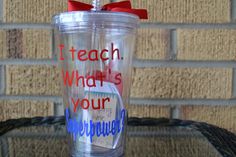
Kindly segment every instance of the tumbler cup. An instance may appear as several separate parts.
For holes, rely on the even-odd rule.
[[[61,80],[62,93],[65,110],[66,126],[70,143],[70,155],[74,157],[80,156],[99,157],[97,156],[106,157],[116,157],[124,155],[126,130],[127,126],[127,112],[126,107],[129,103],[130,88],[131,84],[132,62],[133,54],[135,46],[136,34],[136,29],[138,25],[139,17],[133,14],[118,12],[96,11],[73,11],[59,14],[53,17],[53,22],[54,26],[53,33],[54,52],[57,56],[59,64],[59,69]]]

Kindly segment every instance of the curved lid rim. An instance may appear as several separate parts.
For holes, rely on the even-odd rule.
[[[93,19],[96,20],[100,20],[96,18],[99,18],[103,21],[124,22],[136,24],[139,20],[139,18],[137,15],[129,13],[124,12],[120,12],[102,11],[72,11],[70,12],[65,12],[57,14],[52,17],[52,24],[58,25],[63,24],[74,22],[85,22],[89,21]]]

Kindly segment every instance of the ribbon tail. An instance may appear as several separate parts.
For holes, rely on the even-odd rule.
[[[137,15],[140,19],[148,19],[148,14],[146,9],[135,9],[121,8],[115,8],[111,9],[111,11],[118,12],[125,12]]]
[[[131,9],[131,2],[129,0],[125,0],[127,1],[115,2],[107,4],[102,7],[102,10],[108,10],[108,11],[113,9],[114,8],[127,8]]]
[[[92,9],[94,7],[92,5],[76,1],[70,0],[68,2],[68,11],[87,11]]]

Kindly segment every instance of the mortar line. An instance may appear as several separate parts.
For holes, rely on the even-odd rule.
[[[62,101],[61,99],[61,102],[54,102],[54,115],[56,116],[60,116],[64,114],[63,106]]]
[[[191,67],[193,68],[198,67],[207,68],[205,67],[214,68],[236,68],[236,62],[234,61],[184,61],[178,60],[173,61],[169,60],[141,60],[135,59],[133,63],[133,66],[137,68],[152,67]]]
[[[236,70],[234,67],[233,71],[232,82],[232,97],[235,98],[236,98]]]
[[[6,76],[5,71],[5,67],[0,65],[0,77],[1,75],[0,82],[0,95],[4,94],[5,92],[5,83],[6,77],[5,79]]]
[[[170,114],[171,117],[169,118],[174,119],[180,119],[181,117],[180,118],[180,113],[181,109],[180,111],[180,106],[172,106],[170,110],[171,113]]]
[[[55,116],[59,115],[57,113],[57,106],[55,102],[53,102],[53,113],[54,111],[53,115]]]
[[[185,136],[186,138],[186,135],[193,137],[200,138],[202,137],[202,135],[197,133],[194,134],[191,132],[183,130],[182,132],[176,132],[174,135],[172,132],[160,131],[127,131],[127,135],[130,137],[146,137],[153,136],[160,137],[173,135],[171,136],[175,137],[180,137]],[[51,133],[30,133],[30,132],[26,134],[24,133],[9,133],[6,135],[4,136],[11,138],[11,137],[22,138],[50,138],[52,137],[58,139],[62,138],[66,138],[67,134],[66,132],[58,133],[56,135]]]
[[[173,61],[169,60],[144,60],[134,59],[133,64],[133,66],[137,68],[148,67],[192,67],[198,67],[221,68],[236,68],[236,62],[234,61],[184,61],[178,60]],[[58,61],[57,61],[53,59],[7,59],[5,60],[0,60],[0,65],[57,65]]]
[[[176,60],[177,54],[177,34],[175,29],[171,29],[173,30],[170,30],[170,45],[168,46],[170,46],[169,50],[169,54],[168,59],[172,60]]]
[[[236,0],[231,0],[231,8],[230,12],[231,16],[230,14],[231,20],[231,22],[234,22],[236,19]]]
[[[35,23],[0,23],[0,29],[52,29],[52,25],[51,24],[47,24],[41,23],[43,24]]]
[[[197,133],[192,134],[194,133],[188,131],[182,130],[182,132],[176,132],[175,134],[165,131],[127,131],[127,136],[132,137],[148,137],[152,136],[161,137],[165,136],[169,137],[170,135],[174,137],[184,137],[188,136],[198,138],[204,137],[201,134]],[[10,134],[6,135],[6,137],[10,137],[25,138],[50,138],[52,137],[58,139],[62,138],[66,138],[67,134],[66,131],[65,133],[61,133],[54,135],[56,134],[40,133],[27,133],[27,135],[25,134],[18,133]]]
[[[32,95],[1,95],[0,98],[0,100],[30,100],[45,101],[49,101],[61,103],[62,101],[62,97],[58,96],[48,96]]]
[[[3,0],[0,0],[0,23],[4,22],[3,21]]]
[[[169,106],[170,104],[175,106],[179,107],[186,104],[187,105],[211,105],[220,106],[224,105],[231,106],[236,106],[236,99],[149,99],[135,98],[131,98],[130,104],[141,105],[145,104],[148,105],[156,105]]]
[[[7,140],[7,137],[5,137],[1,139],[1,143],[2,147],[1,146],[2,152],[2,156],[4,157],[8,157],[9,155],[9,148]]]
[[[144,105],[142,104],[149,105],[155,105],[170,106],[171,103],[171,105],[180,106],[184,104],[191,105],[227,105],[236,106],[236,99],[157,99],[139,98],[131,98],[130,103],[132,105]],[[62,97],[58,96],[43,96],[37,95],[33,96],[29,95],[30,96],[20,95],[15,96],[7,95],[2,95],[1,97],[0,95],[0,100],[30,100],[47,101],[45,100],[52,101],[58,103],[62,103]]]
[[[235,29],[236,27],[236,22],[231,22],[233,23],[212,24],[197,24],[179,23],[141,23],[140,26],[142,28],[153,28],[172,29]],[[36,23],[0,23],[0,29],[39,29],[52,29],[52,25],[49,23],[40,23],[42,24]],[[236,14],[235,12],[234,14]]]
[[[135,131],[127,129],[127,135],[130,136],[169,136],[170,134],[175,137],[180,136],[186,136],[186,134],[191,136],[192,137],[198,137],[202,135],[199,133],[194,133],[194,134],[190,131],[182,130],[182,132],[176,132],[174,135],[171,131],[171,133],[165,130],[160,130],[157,132],[156,130],[150,131],[139,131],[135,130]],[[15,131],[8,133],[8,134],[4,136],[8,138],[14,137],[21,138],[46,138],[50,137],[57,138],[64,138],[68,135],[67,134],[65,131],[61,131],[55,135],[54,133],[41,133],[27,132],[27,134],[19,132],[13,132]],[[129,127],[132,128],[132,126]]]
[[[3,141],[5,139],[0,139],[0,156],[3,157],[1,156],[6,156],[4,152],[4,148]]]
[[[143,28],[154,28],[171,29],[235,29],[236,27],[236,23],[234,22],[230,23],[215,24],[211,24],[203,23],[204,24],[196,23],[197,24],[193,23],[191,24],[185,23],[141,23],[140,27]]]
[[[0,58],[0,65],[57,65],[58,61],[57,63],[57,60],[53,59],[9,59],[1,60]]]

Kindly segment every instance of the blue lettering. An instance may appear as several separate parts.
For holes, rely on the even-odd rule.
[[[98,122],[97,121],[96,130],[97,137],[100,137],[101,133],[101,124],[102,123]]]
[[[110,136],[110,135],[114,136],[122,131],[124,131],[125,120],[126,116],[126,112],[123,108],[120,113],[121,119],[117,119],[110,121],[104,122],[106,121],[97,122],[93,122],[91,119],[89,122],[80,120],[76,120],[75,118],[69,118],[70,116],[69,109],[67,108],[66,107],[65,114],[66,119],[67,127],[66,126],[68,133],[72,135],[74,140],[76,140],[77,136],[85,136],[90,138],[90,142],[92,143],[94,135],[95,136],[99,137],[102,135],[103,137]]]
[[[104,138],[106,136],[105,129],[105,122],[102,122],[102,127],[101,132]]]
[[[88,135],[90,134],[88,128],[88,124],[85,120],[84,123],[84,124],[86,132],[86,136],[90,136]]]
[[[109,136],[110,132],[110,122],[107,122],[105,125],[106,127],[105,131],[106,129],[105,133],[106,131],[105,135],[108,136]]]
[[[112,127],[111,132],[113,136],[116,134],[116,121],[114,119],[112,122]]]
[[[94,129],[94,125],[92,120],[90,120],[90,141],[92,144],[92,139],[95,133]]]
[[[85,131],[84,130],[82,121],[80,121],[79,124],[79,130],[80,136],[83,136]]]
[[[125,110],[124,108],[121,112],[121,115],[122,119],[121,117],[122,121],[122,131],[124,131],[125,120],[126,116],[125,118],[126,114],[125,116]]]

